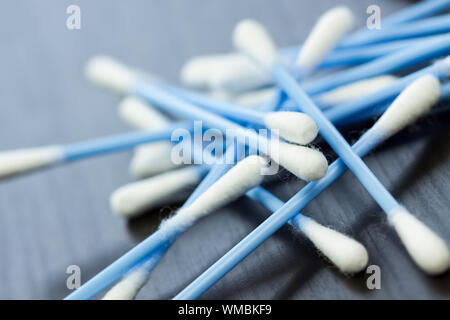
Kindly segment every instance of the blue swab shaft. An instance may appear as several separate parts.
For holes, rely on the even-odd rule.
[[[343,40],[340,45],[343,47],[347,47],[360,46],[387,41],[426,36],[450,31],[450,15],[446,14],[446,15],[439,16],[426,19],[415,22],[403,24],[390,28],[378,30],[372,30],[372,32],[368,32],[362,37],[354,37],[350,39]]]
[[[76,143],[63,146],[64,150],[64,156],[63,161],[73,161],[88,157],[95,156],[107,153],[129,149],[130,149],[140,144],[165,140],[170,141],[171,136],[173,131],[178,128],[183,128],[190,131],[192,130],[192,123],[174,123],[176,124],[171,124],[164,128],[150,131],[140,131],[107,137],[84,142]]]
[[[387,103],[383,103],[374,105],[363,112],[359,112],[349,117],[340,119],[337,122],[333,121],[333,124],[339,126],[345,126],[350,125],[372,119],[382,114],[389,106],[393,99]],[[440,98],[441,100],[445,100],[450,98],[450,83],[446,83],[441,85],[441,89]],[[327,112],[323,112],[326,114],[327,116]]]
[[[344,121],[354,116],[355,114],[364,113],[370,110],[373,106],[388,102],[398,95],[401,91],[415,80],[426,74],[431,74],[436,76],[437,78],[442,79],[450,76],[450,67],[441,61],[411,74],[396,81],[390,85],[373,93],[348,102],[337,105],[324,111],[327,118],[336,125],[340,125]]]
[[[445,10],[450,7],[450,0],[431,0],[429,1],[422,1],[416,4],[411,5],[382,19],[382,27],[385,28],[427,17]],[[368,30],[367,28],[363,28],[345,37],[346,42],[352,39],[359,39],[363,38],[372,32],[374,30]],[[301,48],[301,46],[292,46],[292,47],[281,49],[279,54],[284,55],[296,56]]]
[[[322,69],[338,67],[342,67],[365,63],[370,61],[395,52],[402,49],[418,45],[425,41],[432,39],[437,39],[443,35],[437,35],[439,36],[425,37],[394,41],[387,42],[376,44],[357,47],[338,49],[334,51],[319,65],[318,69]],[[292,52],[291,57],[292,62],[296,58],[297,52]]]
[[[429,40],[426,40],[415,46],[401,50],[356,67],[319,78],[304,85],[305,92],[310,95],[315,95],[355,81],[396,71],[402,68],[450,53],[450,34]]]

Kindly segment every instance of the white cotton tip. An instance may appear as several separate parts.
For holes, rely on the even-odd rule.
[[[48,166],[63,160],[64,155],[62,146],[45,146],[47,147],[42,147],[0,152],[0,178],[8,177],[20,174],[37,169]]]
[[[132,176],[139,179],[145,178],[165,172],[180,167],[171,160],[171,153],[173,145],[169,142],[156,142],[154,143],[141,145],[135,149],[135,153],[130,163],[129,169]]]
[[[264,178],[262,174],[267,168],[268,164],[267,160],[259,156],[250,156],[240,161],[194,201],[191,205],[178,211],[176,215],[164,221],[161,225],[161,230],[165,231],[174,230],[183,231],[191,225],[198,219],[245,194],[250,189],[260,184]]]
[[[215,68],[210,71],[209,86],[211,90],[219,90],[227,92],[232,95],[235,95],[267,85],[270,81],[269,75],[254,61],[246,55],[240,54],[231,54],[222,58]]]
[[[306,114],[299,112],[287,112],[282,111],[278,112],[270,112],[264,116],[264,123],[266,127],[272,130],[278,130],[279,136],[290,142],[297,143],[303,145],[309,144],[311,142],[315,139],[318,133],[318,129],[314,120]]]
[[[306,181],[312,181],[320,179],[326,174],[328,167],[328,163],[324,155],[320,151],[307,147],[287,143],[280,141],[276,142],[271,142],[270,147],[270,154],[271,158],[293,174]]]
[[[136,296],[140,289],[144,286],[147,281],[149,277],[149,272],[144,268],[139,268],[131,272],[110,289],[101,300],[133,300]]]
[[[303,45],[296,62],[299,67],[306,71],[314,69],[337,44],[343,35],[344,35],[352,28],[354,20],[353,14],[349,8],[342,6],[326,11],[319,19]]]
[[[90,59],[86,65],[85,72],[89,80],[98,85],[117,92],[120,93],[124,93],[128,92],[137,79],[136,73],[123,64],[107,56],[103,56],[96,56]]]
[[[234,100],[235,103],[246,107],[254,107],[259,106],[265,103],[275,95],[277,89],[273,88],[268,88],[266,89],[262,89],[249,92],[238,95]]]
[[[384,88],[390,85],[395,82],[398,78],[394,76],[390,75],[384,75],[375,77],[358,81],[342,86],[330,91],[323,94],[319,96],[318,101],[320,105],[325,106],[332,106],[348,102],[355,99],[360,98]]]
[[[366,266],[368,262],[368,254],[364,246],[357,241],[339,232],[321,225],[311,219],[307,218],[302,220],[301,229],[304,233],[322,253],[344,273],[356,273],[362,271]]]
[[[205,56],[200,56],[189,59],[182,67],[180,73],[180,81],[185,85],[192,88],[199,89],[207,89],[209,86],[211,75],[221,62],[226,55],[203,55]]]
[[[182,196],[185,196],[186,188],[196,185],[200,180],[202,175],[198,167],[186,167],[158,175],[150,178],[125,185],[113,192],[110,198],[110,205],[113,211],[118,215],[124,217],[132,217],[143,213],[143,211],[152,209],[175,202]]]
[[[152,107],[136,97],[128,96],[121,101],[119,105],[119,116],[128,124],[134,128],[142,130],[153,129],[161,128],[165,126],[170,122],[168,118],[158,111]]]
[[[373,130],[377,130],[386,136],[391,136],[415,121],[421,116],[430,110],[431,107],[439,100],[440,94],[440,84],[438,79],[432,75],[425,75],[416,80],[404,89],[379,119],[373,127]]]
[[[450,255],[449,250],[445,242],[436,234],[420,221],[409,213],[405,208],[398,208],[388,217],[391,224],[395,229],[405,247],[412,258],[421,269],[428,274],[433,275],[438,275],[448,270],[450,262]]]
[[[238,23],[234,30],[233,37],[233,42],[236,48],[250,57],[254,59],[266,69],[269,69],[276,59],[277,55],[276,47],[265,28],[260,24],[253,20],[247,19]]]

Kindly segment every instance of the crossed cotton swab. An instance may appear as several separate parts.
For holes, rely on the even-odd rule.
[[[307,185],[271,215],[261,224],[177,295],[174,299],[196,299],[280,228],[288,221],[300,227],[305,220],[301,216],[297,218],[296,214],[307,205],[318,195],[342,175],[348,169],[342,159],[338,159],[331,164],[327,173],[322,179],[312,182]],[[351,148],[360,156],[364,156],[388,138],[416,120],[430,109],[437,102],[439,95],[439,82],[432,76],[424,76],[407,87],[394,101],[383,115]],[[430,261],[425,270],[430,273],[439,273],[447,270],[450,260],[450,256],[445,244],[424,226],[416,220],[414,224],[421,227],[417,236],[424,234],[424,238],[432,239],[434,243],[427,243],[425,250],[419,249]],[[252,190],[248,192],[254,199],[265,201],[266,197],[258,191]],[[441,250],[441,257],[434,256],[435,250]],[[411,230],[411,237],[415,237],[417,230]],[[422,243],[414,243],[413,247],[422,247]]]
[[[130,149],[141,144],[165,140],[170,140],[172,134],[175,129],[182,128],[192,131],[192,124],[186,123],[175,123],[158,130],[133,132],[71,144],[65,145],[57,145],[6,151],[0,152],[0,178],[9,177],[42,168],[59,164],[78,160],[94,156]]]
[[[349,273],[358,272],[364,268],[367,263],[368,259],[367,253],[364,247],[356,241],[338,232],[320,225],[312,219],[304,217],[305,224],[300,228],[298,224],[293,226],[299,228],[315,245],[326,256],[343,272]],[[133,298],[140,288],[145,282],[151,269],[146,266],[150,264],[153,267],[166,251],[166,249],[158,249],[155,253],[156,257],[151,253],[148,264],[146,261],[143,267],[137,267],[136,271],[130,272],[115,286],[111,289],[112,293],[107,293],[106,297],[109,299],[128,299]],[[207,198],[216,195],[214,201],[222,201],[220,205],[224,205],[228,200],[235,198],[230,198],[226,195],[224,200],[217,200],[217,190],[212,191],[208,188],[214,184],[217,178],[228,168],[221,165],[214,167],[208,176],[204,179],[200,185],[189,198],[182,208],[189,207],[196,201],[198,197]],[[68,296],[75,299],[87,298],[96,294],[107,285],[103,285],[106,270],[114,270],[115,266],[111,265],[92,280],[94,284],[89,284],[87,287],[83,286],[75,296]],[[274,205],[281,206],[283,202],[268,192],[258,186],[259,193],[264,192],[265,197],[259,201],[270,210],[274,210]],[[130,268],[135,265],[139,257],[126,254],[121,260],[129,259]],[[119,277],[120,273],[115,276]]]
[[[106,57],[98,57],[91,59],[87,66],[87,72],[90,79],[94,82],[104,87],[113,89],[115,91],[133,94],[150,102],[159,108],[179,117],[194,120],[201,120],[203,125],[209,128],[213,128],[218,129],[224,132],[230,132],[237,137],[245,137],[246,143],[262,147],[267,146],[262,152],[270,157],[298,177],[304,180],[317,180],[325,174],[327,167],[327,163],[326,159],[321,152],[307,147],[286,143],[281,141],[275,146],[265,137],[243,127],[234,122],[212,113],[185,101],[156,84],[155,85],[139,77],[137,73],[116,61]]]
[[[269,36],[263,27],[254,21],[247,20],[242,22],[236,27],[233,39],[236,47],[256,59],[261,66],[270,72],[274,80],[299,106],[305,112],[315,120],[323,137],[335,151],[386,213],[390,222],[396,230],[412,258],[418,266],[428,273],[435,274],[445,271],[448,267],[450,256],[445,242],[414,217],[403,207],[398,203],[379,181],[361,159],[354,152],[339,132],[317,107],[284,67],[277,63],[275,47]],[[383,123],[384,131],[396,131],[399,121],[407,121],[405,114],[392,111],[388,112],[389,120]],[[426,89],[435,90],[428,94],[435,96],[428,99],[435,101],[439,94],[439,82],[430,76],[426,79],[433,79],[433,83]],[[265,54],[259,53],[262,48]],[[417,238],[421,238],[418,242]]]

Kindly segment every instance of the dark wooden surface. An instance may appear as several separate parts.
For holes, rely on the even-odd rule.
[[[216,0],[162,1],[13,1],[3,4],[0,16],[0,98],[0,150],[70,142],[127,131],[116,114],[118,98],[89,84],[83,76],[83,65],[92,54],[107,53],[133,65],[144,68],[176,82],[180,66],[187,58],[197,55],[231,50],[230,34],[235,23],[245,17],[257,18],[267,26],[280,45],[290,45],[302,41],[320,13],[339,3],[351,5],[361,26],[365,20],[365,10],[369,4],[380,4],[383,15],[407,5],[408,1],[341,0],[221,1]],[[58,299],[67,295],[65,267],[74,264],[81,267],[84,282],[151,233],[171,209],[167,208],[129,222],[115,217],[109,209],[108,198],[112,191],[131,180],[126,168],[132,154],[127,152],[74,163],[0,182],[0,299]],[[365,274],[350,278],[344,276],[317,254],[305,240],[284,228],[278,232],[201,297],[207,299],[373,299],[450,298],[449,274],[435,278],[427,277],[414,266],[378,207],[352,174],[348,173],[305,209],[304,213],[353,236],[366,245],[370,255],[370,264],[380,265],[382,275],[382,289],[371,291],[365,287]],[[416,215],[444,237],[450,243],[450,142],[449,115],[444,114],[426,119],[394,138],[366,158],[368,165],[393,194]],[[138,299],[170,299],[260,223],[270,213],[248,199],[241,199],[204,219],[183,236],[171,249],[154,271],[149,282],[138,295]],[[303,185],[284,173],[271,189],[285,201]],[[82,30],[69,31],[65,25],[67,5],[80,4],[82,17]],[[351,141],[357,139],[361,131],[357,128],[346,132]]]

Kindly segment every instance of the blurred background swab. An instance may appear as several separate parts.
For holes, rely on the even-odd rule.
[[[415,46],[399,50],[391,54],[379,58],[364,64],[345,70],[341,71],[313,80],[303,85],[305,92],[310,95],[314,95],[328,91],[335,88],[349,83],[367,78],[397,71],[404,68],[450,53],[450,33],[440,37],[426,40]]]
[[[287,222],[291,220],[294,225],[301,225],[303,218],[297,219],[296,214],[300,211],[324,190],[341,176],[348,169],[342,159],[337,159],[330,166],[326,176],[319,180],[308,184],[277,210],[261,224],[204,272],[187,287],[178,294],[174,299],[195,299],[208,289]],[[391,136],[416,120],[430,109],[438,99],[435,90],[427,90],[436,81],[427,77],[415,81],[399,95],[389,108],[391,112],[384,115],[352,146],[353,150],[361,157],[367,154]],[[252,190],[247,193],[258,199],[266,199],[258,195],[259,193]],[[391,119],[390,114],[398,115]]]
[[[262,152],[269,156],[282,166],[300,178],[308,181],[318,179],[326,173],[327,161],[321,152],[310,148],[278,141],[275,146],[265,137],[243,127],[234,122],[187,102],[158,86],[143,80],[137,73],[125,66],[107,57],[95,57],[87,64],[87,75],[95,83],[119,92],[124,92],[136,95],[152,103],[157,107],[178,117],[194,120],[201,120],[204,127],[217,129],[232,134],[236,137],[245,137],[246,143],[253,146],[266,147]]]
[[[443,35],[426,39],[412,46],[401,49],[376,59],[352,68],[330,74],[307,82],[303,85],[305,92],[311,95],[316,95],[353,82],[364,79],[398,71],[404,68],[450,53],[450,34]],[[246,88],[248,89],[255,89],[259,87]]]
[[[307,82],[303,86],[306,92],[311,95],[316,95],[356,81],[398,71],[404,68],[450,53],[450,34],[447,34],[438,36],[426,38],[417,43],[368,62],[346,70],[336,72]],[[234,92],[243,92],[261,87],[261,85],[244,87],[241,82],[238,87],[243,90]],[[253,63],[253,68],[257,68],[257,64]],[[235,83],[234,77],[230,83]],[[226,70],[233,70],[230,67]],[[263,85],[268,85],[265,81]],[[239,70],[243,70],[241,66]]]
[[[110,205],[112,210],[119,216],[128,218],[137,216],[147,210],[150,210],[161,206],[170,204],[185,199],[190,188],[198,184],[209,169],[205,166],[189,166],[182,168],[176,169],[166,172],[138,181],[127,184],[114,191],[110,198]]]
[[[136,148],[129,167],[130,173],[136,178],[143,178],[155,175],[178,167],[180,165],[170,160],[172,147],[171,141],[162,141],[141,145]],[[154,108],[137,98],[132,96],[127,96],[119,103],[119,114],[121,118],[133,128],[143,130],[149,130],[162,128],[168,125],[172,121],[162,114]]]
[[[411,257],[421,269],[430,274],[438,274],[447,270],[450,259],[448,248],[443,240],[413,216],[403,207],[398,203],[359,157],[354,152],[339,132],[315,105],[313,102],[284,67],[276,63],[276,55],[269,56],[266,52],[272,52],[274,45],[268,34],[262,26],[254,21],[247,20],[238,24],[233,37],[236,47],[247,53],[258,61],[260,65],[270,71],[273,78],[280,86],[299,106],[305,112],[315,120],[323,137],[340,157],[381,207],[387,215],[389,220],[394,226]],[[397,130],[398,121],[408,121],[403,113],[387,111],[388,122],[384,124],[386,130]],[[426,90],[430,100],[435,101],[439,96],[439,81],[431,75],[424,79],[429,82]],[[262,48],[266,48],[263,54],[258,53]],[[258,39],[258,44],[254,45],[255,39]]]
[[[262,181],[263,177],[262,173],[268,164],[266,159],[258,156],[250,156],[240,161],[190,204],[177,211],[177,213],[168,219],[162,222],[159,229],[145,240],[120,258],[114,262],[67,297],[66,299],[88,299],[92,297],[147,257],[149,253],[163,245],[172,242],[195,222],[206,215],[225,204],[237,198],[253,187],[259,185]]]
[[[121,134],[108,137],[94,139],[88,141],[70,144],[39,147],[4,151],[0,152],[0,178],[9,177],[42,168],[104,154],[130,149],[140,144],[159,141],[170,141],[172,133],[175,129],[182,128],[188,130],[192,130],[192,124],[186,123],[175,123],[169,125],[162,129],[149,131],[143,131]]]
[[[180,81],[186,86],[190,88],[216,90],[224,91],[231,95],[235,95],[269,85],[271,81],[269,76],[258,68],[253,61],[244,55],[236,53],[234,54],[219,54],[196,57],[187,61],[182,67],[180,73]],[[322,61],[317,68],[321,70],[355,65],[367,62],[407,47],[413,46],[430,39],[430,37],[413,39],[402,40],[347,49],[341,49],[333,51],[326,57]],[[291,51],[287,54],[280,50],[280,55],[285,61],[293,62],[297,58],[298,50],[296,49]]]
[[[358,99],[335,106],[325,111],[324,112],[327,118],[332,122],[338,125],[342,121],[359,113],[364,113],[372,107],[379,104],[388,102],[400,92],[408,85],[420,77],[426,74],[431,74],[435,76],[439,79],[444,79],[450,77],[450,56],[438,61],[428,67],[424,68],[409,75],[401,78],[384,88]]]
[[[232,70],[229,76],[223,75],[223,79],[221,87],[226,89],[228,84],[241,92],[257,88],[267,83],[270,77],[263,73],[260,69],[239,53],[226,54],[226,59],[222,59],[225,55],[216,55],[196,57],[190,60],[183,66],[181,74],[181,81],[186,85],[195,88],[204,88],[208,87],[212,88],[210,77],[212,73],[216,73],[214,69],[227,64],[227,68],[221,68],[225,74],[228,70]],[[432,0],[411,5],[387,17],[383,17],[383,28],[388,29],[393,26],[433,15],[450,7],[450,0]],[[324,61],[323,64],[330,67],[348,65],[348,58],[344,56],[336,57],[333,62],[333,52],[328,58],[331,62]],[[280,50],[280,55],[287,58],[296,57],[301,47],[294,46]],[[374,30],[364,28],[348,36],[347,39],[363,39]],[[356,57],[351,55],[349,60],[354,62]],[[238,83],[242,86],[233,86],[233,83]],[[345,49],[340,51],[345,54]],[[247,78],[247,81],[241,78]],[[361,48],[353,48],[357,50]]]
[[[373,106],[372,108],[368,108],[365,112],[357,113],[348,118],[344,118],[340,119],[337,123],[333,121],[333,123],[343,127],[346,126],[350,126],[354,124],[373,119],[384,113],[387,108],[389,107],[392,102],[388,102]],[[449,82],[441,84],[440,93],[440,100],[446,100],[450,99],[450,83]],[[443,108],[439,109],[434,108],[431,113],[440,112]]]
[[[322,109],[344,103],[360,98],[364,97],[370,94],[378,91],[394,83],[398,78],[398,77],[391,75],[382,75],[376,77],[365,79],[348,84],[329,91],[322,94],[313,99]]]
[[[324,109],[328,107],[347,102],[357,99],[379,90],[395,82],[399,78],[392,75],[382,75],[380,76],[374,77],[353,82],[329,91],[315,97],[314,100],[320,107]],[[238,96],[233,99],[234,103],[244,106],[253,107],[260,105],[267,101],[278,90],[274,88],[268,88],[266,89],[261,89],[245,93]]]

